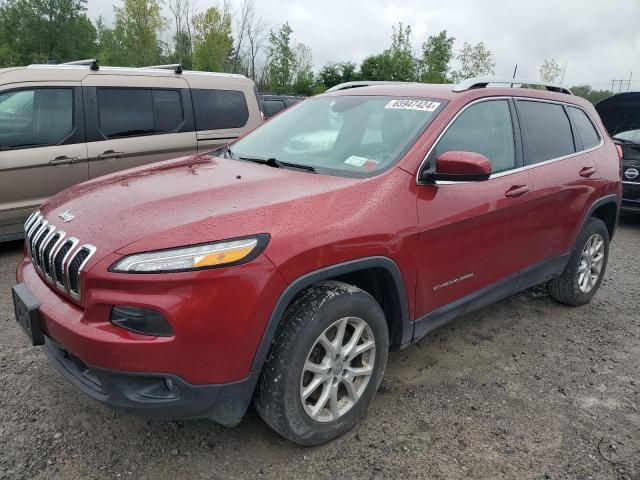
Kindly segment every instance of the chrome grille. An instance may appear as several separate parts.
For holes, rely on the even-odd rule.
[[[27,252],[31,261],[35,268],[44,278],[48,282],[78,301],[81,296],[81,275],[84,267],[96,249],[93,245],[87,244],[79,245],[80,241],[76,238],[72,237],[67,238],[64,231],[57,230],[56,226],[48,222],[39,212],[34,212],[25,223],[25,237]]]

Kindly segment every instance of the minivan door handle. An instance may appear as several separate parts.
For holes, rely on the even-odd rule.
[[[530,192],[530,188],[526,185],[515,185],[511,187],[505,192],[505,197],[512,198],[517,198],[522,196]]]
[[[59,165],[63,165],[72,164],[78,162],[78,158],[76,157],[69,157],[65,155],[61,156],[59,156],[49,161],[49,165],[53,165],[54,166]]]
[[[119,152],[112,150],[108,150],[97,156],[98,159],[112,159],[119,158],[124,156],[124,152]]]
[[[596,171],[595,167],[585,167],[580,170],[579,174],[581,177],[588,178],[592,176]]]

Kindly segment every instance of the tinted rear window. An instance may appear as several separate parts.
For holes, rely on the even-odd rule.
[[[568,107],[568,111],[573,121],[577,131],[577,133],[582,142],[582,148],[587,149],[597,146],[600,142],[600,137],[592,123],[584,111],[578,108],[572,107]]]
[[[143,89],[99,88],[97,92],[100,130],[105,137],[112,138],[141,135],[170,133],[179,129],[184,122],[184,113],[180,92],[176,90]]]
[[[573,137],[569,120],[562,105],[556,104],[531,101],[517,101],[518,113],[523,133],[524,143],[525,163],[533,164],[575,153]]]
[[[275,115],[280,112],[286,108],[284,101],[280,100],[263,100],[263,107],[265,116],[268,118]]]
[[[184,121],[184,115],[181,97],[180,93],[175,90],[153,90],[153,97],[154,119],[156,133],[165,133],[174,131],[180,127]]]
[[[215,90],[193,89],[192,93],[196,126],[197,131],[237,128],[240,128],[245,126],[249,118],[249,111],[243,91],[223,90]]]
[[[103,135],[108,138],[149,134],[154,132],[154,120],[151,90],[141,89],[98,89],[97,93],[100,129]]]

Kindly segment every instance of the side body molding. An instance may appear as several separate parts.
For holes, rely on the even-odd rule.
[[[411,342],[413,335],[413,324],[409,317],[408,301],[403,279],[399,268],[395,262],[388,257],[378,256],[364,258],[329,266],[306,274],[298,278],[287,287],[278,300],[270,317],[252,364],[251,371],[260,370],[264,364],[287,306],[299,292],[315,283],[351,273],[373,268],[384,269],[392,277],[395,287],[400,309],[401,324],[400,334],[396,336],[401,338],[390,338],[392,345],[395,349],[403,348]]]

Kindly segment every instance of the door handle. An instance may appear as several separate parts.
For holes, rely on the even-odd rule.
[[[124,152],[119,152],[112,150],[108,150],[97,156],[98,159],[112,159],[119,158],[124,156]]]
[[[505,192],[505,197],[512,198],[517,198],[522,196],[530,192],[530,188],[526,185],[515,185],[511,187]]]
[[[581,177],[588,178],[592,176],[596,171],[595,167],[585,167],[580,170],[579,174]]]
[[[65,155],[61,156],[59,156],[49,161],[49,165],[53,165],[54,166],[59,165],[63,165],[72,164],[78,162],[78,158],[76,157],[69,157]]]

